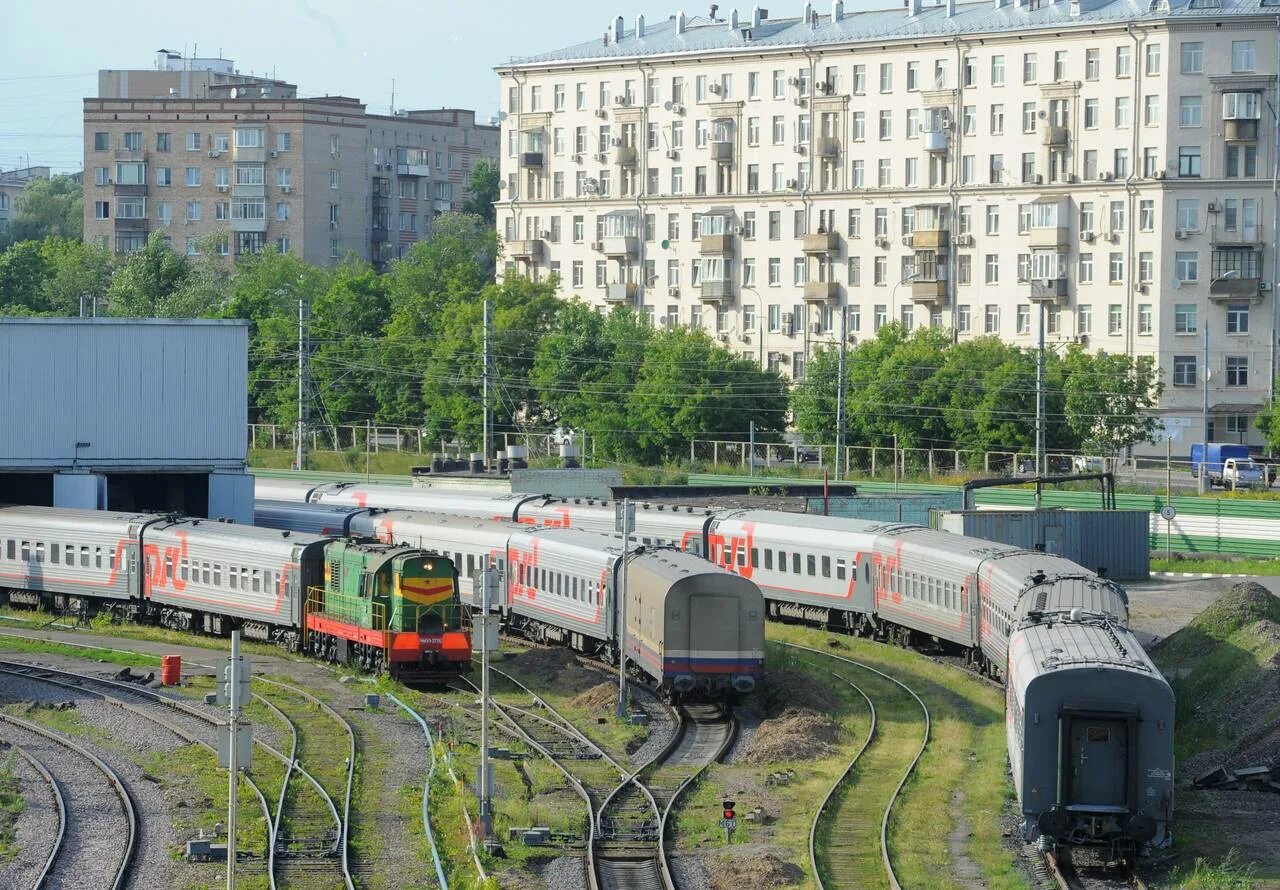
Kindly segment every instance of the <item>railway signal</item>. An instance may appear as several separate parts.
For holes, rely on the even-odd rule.
[[[731,800],[724,800],[722,803],[722,811],[723,815],[720,821],[720,825],[725,829],[726,835],[726,842],[730,841],[737,824],[735,808],[735,801]]]

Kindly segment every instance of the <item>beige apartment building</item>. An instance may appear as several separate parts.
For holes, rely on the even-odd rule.
[[[162,231],[176,248],[195,253],[212,240],[212,248],[233,257],[258,251],[269,244],[316,264],[332,264],[351,254],[380,266],[425,237],[436,214],[461,208],[474,163],[481,157],[496,157],[498,128],[476,124],[474,111],[447,109],[374,115],[357,99],[345,97],[299,98],[281,81],[221,83],[200,91],[206,98],[141,97],[133,88],[127,97],[84,100],[85,238],[123,253],[141,249],[151,231]],[[147,88],[167,90],[161,78]]]
[[[743,355],[800,378],[814,346],[870,337],[885,322],[948,327],[961,339],[992,333],[1021,346],[1035,345],[1042,311],[1048,344],[1155,355],[1165,385],[1161,411],[1178,453],[1200,438],[1206,418],[1215,440],[1257,442],[1253,418],[1269,397],[1274,366],[1276,1],[1190,0],[951,3],[852,13],[838,1],[820,11],[808,3],[779,18],[764,10],[612,23],[601,38],[501,66],[503,195],[497,212],[508,264],[532,276],[559,275],[562,295],[598,305],[634,305],[658,324],[700,326]]]

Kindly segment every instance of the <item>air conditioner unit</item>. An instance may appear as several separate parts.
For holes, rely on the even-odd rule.
[[[292,189],[291,185],[281,185],[281,191],[286,194],[291,193]]]
[[[210,158],[219,158],[222,153],[220,150],[212,150],[208,153]]]
[[[788,81],[789,85],[793,87],[800,87],[802,83],[801,78],[793,76]]]
[[[940,121],[939,127],[943,131],[951,131],[953,124],[949,117],[943,117]]]
[[[881,236],[877,238],[875,242],[878,247],[885,248],[889,247],[889,238]]]
[[[1111,181],[1113,178],[1113,174],[1108,171],[1103,171],[1098,174],[1098,179],[1101,181]]]
[[[330,220],[329,225],[331,229],[335,229],[339,226],[338,225],[337,221],[334,220]]]
[[[678,151],[674,150],[670,150],[666,152],[666,157],[671,160],[678,160],[679,155]]]
[[[617,147],[621,147],[623,144],[621,137],[613,137],[611,141],[612,146]]]
[[[961,234],[957,236],[956,241],[957,246],[966,247],[972,246],[974,243],[974,238],[972,234],[966,234]]]
[[[599,118],[606,119],[608,115],[607,109],[603,108],[596,109],[595,115]]]
[[[808,103],[806,98],[801,97],[795,99],[793,104],[797,106],[802,108],[807,107]]]
[[[340,152],[336,150],[331,150],[330,155],[331,153],[331,157],[336,158],[340,157]]]
[[[904,246],[911,247],[913,244],[913,237],[910,233],[902,236],[902,243]]]
[[[1136,287],[1139,293],[1145,295],[1149,293],[1149,286],[1146,284],[1138,284]]]
[[[602,252],[604,248],[603,241],[592,242],[592,250],[598,252]]]
[[[1087,346],[1089,341],[1089,334],[1079,334],[1073,338],[1074,342],[1082,345]]]
[[[1080,233],[1080,240],[1086,243],[1092,244],[1095,240],[1095,232],[1086,230]]]
[[[1263,292],[1270,292],[1272,289],[1272,282],[1268,281],[1261,281],[1259,284],[1259,290]]]
[[[226,193],[229,189],[229,185],[221,184],[217,186],[217,191]]]
[[[270,153],[270,157],[274,159],[278,157],[278,151],[274,150],[273,149]]]
[[[717,335],[718,340],[722,343],[728,343],[730,338],[728,332],[722,332]]]
[[[793,147],[794,153],[802,155],[806,153],[806,147],[802,144],[797,144]]]
[[[616,96],[613,101],[615,106],[624,107],[629,104],[626,96],[624,95],[622,96]]]
[[[538,233],[539,238],[542,240],[551,240],[551,232],[548,230],[543,230]]]
[[[1038,185],[1043,184],[1045,178],[1040,174],[1036,174],[1034,177],[1034,183]]]
[[[855,334],[847,334],[846,339],[848,343],[855,344],[858,342],[858,336]]]
[[[582,159],[582,155],[580,153],[576,153],[570,156],[573,163],[581,163]]]
[[[608,158],[606,153],[601,152],[595,155],[596,160],[601,163],[607,163]]]
[[[792,325],[794,317],[793,313],[789,312],[781,313],[781,325],[784,330],[789,330]]]
[[[680,290],[678,286],[672,286],[668,288],[668,293],[669,297],[678,297],[680,293]]]
[[[1158,170],[1153,173],[1153,178],[1157,180],[1162,180],[1166,178],[1166,173],[1162,170]]]
[[[1179,240],[1183,240],[1187,238],[1188,234],[1186,230],[1180,229],[1175,230],[1175,238]]]
[[[1218,213],[1221,209],[1220,205],[1216,202],[1210,201],[1207,205],[1207,212],[1212,213]]]
[[[671,109],[674,114],[681,115],[685,114],[685,108],[682,104],[678,103],[673,103]]]
[[[778,353],[777,356],[779,363],[786,364],[790,363],[790,358],[788,354],[784,353]]]
[[[1121,236],[1119,232],[1112,232],[1108,233],[1107,239],[1112,243],[1117,243],[1121,240]]]
[[[741,342],[748,344],[751,342],[751,336],[750,332],[744,332],[740,334],[739,338]]]
[[[712,82],[708,84],[708,89],[710,93],[717,95],[721,94],[722,90],[722,85],[716,82]]]
[[[788,189],[796,189],[798,186],[798,179],[787,179],[785,186]]]

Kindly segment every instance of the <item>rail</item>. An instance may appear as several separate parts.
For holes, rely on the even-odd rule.
[[[421,808],[423,823],[438,881],[442,890],[448,890],[448,885],[434,834],[430,823],[429,806],[430,787],[434,777],[437,757],[435,743],[427,723],[423,717],[393,694],[388,693],[388,698],[406,712],[420,727],[427,742],[430,763],[424,783]]]
[[[921,744],[897,785],[885,808],[880,827],[880,840],[882,860],[890,886],[894,890],[901,890],[901,886],[894,872],[888,846],[888,827],[894,806],[902,791],[924,753],[930,740],[931,728],[931,718],[927,707],[921,698],[909,687],[896,678],[867,664],[828,652],[801,645],[779,642],[779,646],[823,656],[850,664],[874,674],[897,685],[909,694],[919,705],[924,716],[924,728]]]
[[[136,806],[128,789],[116,772],[91,751],[63,736],[36,723],[29,722],[8,714],[0,713],[0,720],[47,739],[80,755],[92,763],[106,778],[119,799],[126,818],[127,828],[122,859],[111,885],[111,890],[122,890],[128,882],[137,852],[139,837],[139,819]]]
[[[20,746],[15,746],[15,749],[41,777],[50,789],[53,798],[58,820],[58,827],[48,856],[33,884],[33,890],[41,890],[46,884],[50,872],[61,850],[66,831],[67,810],[64,798],[58,784],[43,762]]]
[[[811,823],[808,842],[810,862],[817,890],[826,890],[818,864],[816,848],[816,837],[819,824],[836,792],[844,783],[876,735],[877,729],[877,713],[873,702],[860,687],[841,675],[833,674],[846,683],[860,695],[867,705],[870,717],[870,722],[867,735],[858,750],[824,796]]]

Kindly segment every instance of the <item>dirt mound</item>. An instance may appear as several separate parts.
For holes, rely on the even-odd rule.
[[[767,673],[762,681],[760,694],[765,716],[776,716],[788,711],[808,711],[818,714],[831,713],[839,704],[838,699],[812,675],[792,669],[782,668]]]
[[[1244,582],[1234,585],[1184,627],[1153,648],[1151,654],[1173,688],[1177,701],[1177,752],[1182,760],[1180,773],[1187,778],[1219,762],[1229,766],[1280,764],[1280,671],[1280,600],[1259,584]]]
[[[576,695],[600,683],[600,674],[581,665],[570,650],[553,647],[530,649],[500,663],[498,667],[535,691],[550,686],[564,693]]]
[[[757,728],[748,748],[742,755],[741,762],[752,764],[765,764],[783,761],[820,758],[826,756],[838,743],[840,735],[840,725],[828,717],[805,710],[787,709],[779,715],[762,721]]]
[[[618,699],[618,684],[607,682],[602,682],[581,693],[571,700],[569,704],[573,707],[588,710],[613,711],[616,707]]]
[[[742,887],[767,888],[800,884],[804,876],[803,870],[795,864],[784,860],[774,853],[765,852],[716,857],[715,864],[709,869],[711,890],[737,890]]]

